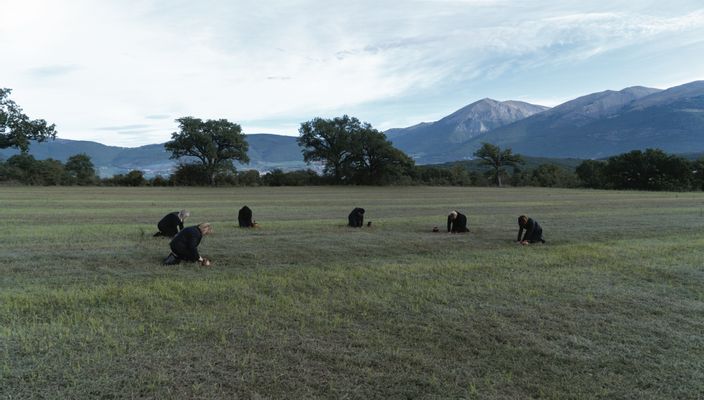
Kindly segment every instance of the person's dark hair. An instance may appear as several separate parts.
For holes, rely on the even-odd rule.
[[[522,215],[518,217],[518,224],[519,226],[523,226],[526,222],[527,223],[528,218],[524,215]]]

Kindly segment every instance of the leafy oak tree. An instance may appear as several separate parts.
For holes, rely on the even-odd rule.
[[[90,157],[86,153],[81,153],[69,157],[65,165],[65,170],[78,185],[91,185],[96,183],[97,179],[95,169]]]
[[[352,136],[357,132],[370,128],[368,124],[361,123],[358,119],[346,115],[332,119],[315,118],[310,121],[302,123],[299,129],[300,136],[297,141],[302,150],[304,161],[308,163],[317,161],[324,163],[324,173],[332,178],[335,183],[342,183],[348,178],[352,154]]]
[[[356,118],[345,115],[331,119],[316,118],[310,121],[302,123],[299,131],[300,135],[297,139],[306,162],[322,162],[324,166],[324,173],[335,183],[364,184],[378,184],[389,183],[399,176],[413,168],[413,161],[401,151],[393,147],[382,132],[377,131],[370,124],[361,122]]]
[[[250,158],[247,156],[248,144],[243,133],[242,135],[240,125],[230,122],[225,119],[203,121],[197,118],[185,117],[175,120],[179,123],[180,131],[172,133],[172,140],[165,144],[165,149],[173,154],[169,158],[176,159],[183,157],[191,157],[197,159],[206,175],[210,185],[215,185],[215,178],[218,173],[234,171],[233,161],[248,163]]]
[[[398,180],[401,176],[410,174],[414,166],[413,160],[400,150],[396,148],[388,141],[383,133],[373,129],[366,129],[353,136],[351,164],[353,182],[358,184],[377,185],[390,183]]]
[[[692,186],[695,176],[693,172],[695,168],[692,164],[684,158],[668,154],[659,149],[646,149],[645,151],[635,150],[608,158],[603,171],[604,179],[608,187],[616,189],[641,190],[689,190]]]
[[[513,154],[511,149],[500,150],[500,147],[489,143],[483,142],[482,147],[473,154],[481,160],[480,164],[488,166],[492,168],[495,183],[500,187],[502,186],[501,176],[504,171],[504,167],[511,166],[516,166],[525,163],[519,154]]]
[[[577,166],[575,171],[582,183],[584,187],[597,189],[598,188],[606,188],[607,184],[605,180],[604,171],[606,166],[606,162],[594,160],[585,160]]]
[[[31,139],[40,142],[50,139],[54,139],[56,135],[55,124],[48,125],[46,121],[42,119],[31,120],[16,103],[8,98],[12,89],[0,88],[0,148],[18,148],[23,154],[28,151]]]

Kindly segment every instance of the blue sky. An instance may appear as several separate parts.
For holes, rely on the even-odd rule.
[[[700,0],[578,1],[436,0],[350,1],[288,0],[284,1],[164,0],[0,0],[0,87],[13,88],[12,96],[32,118],[43,118],[57,125],[60,138],[92,140],[111,145],[134,146],[167,141],[176,128],[175,119],[187,115],[203,118],[225,118],[241,124],[245,133],[297,134],[299,124],[312,118],[350,114],[383,130],[436,120],[480,98],[526,101],[551,106],[588,93],[637,85],[664,88],[704,78],[704,4]]]

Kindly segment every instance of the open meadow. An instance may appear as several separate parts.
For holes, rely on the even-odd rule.
[[[357,399],[466,398],[489,399],[704,399],[704,194],[589,191],[585,190],[430,187],[162,188],[0,187],[0,399],[127,399],[336,398]],[[200,251],[215,262],[209,268],[187,263],[170,267],[159,265],[168,252],[168,239],[151,237],[161,216],[185,207],[193,213],[185,225],[212,222],[216,232],[202,241]],[[521,246],[514,243],[520,213],[534,217],[543,226],[546,245]],[[455,208],[468,215],[471,233],[463,235],[444,234],[447,213]],[[344,227],[351,208],[364,207],[372,228],[355,229]],[[261,227],[249,230],[236,228],[237,209],[247,204]]]

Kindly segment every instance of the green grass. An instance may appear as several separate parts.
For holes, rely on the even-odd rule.
[[[704,395],[704,201],[703,193],[658,193],[531,189],[447,188],[243,188],[221,189],[157,188],[48,188],[0,187],[0,399],[147,398],[163,399],[266,398],[393,398],[701,399]],[[150,237],[163,214],[186,207],[193,212],[189,223],[212,222],[216,232],[202,241],[201,252],[215,261],[210,269],[187,264],[167,268],[159,263],[169,252],[167,239]],[[534,216],[544,228],[548,245],[518,246],[514,242],[519,214]],[[430,232],[434,225],[443,229],[448,211],[457,208],[469,216],[471,233],[457,236]],[[365,207],[373,228],[349,229],[344,226],[348,212],[355,206]],[[235,228],[237,209],[248,204],[261,227],[252,231]]]

